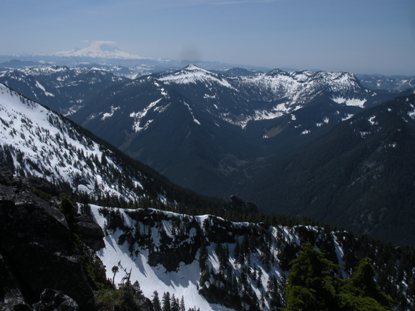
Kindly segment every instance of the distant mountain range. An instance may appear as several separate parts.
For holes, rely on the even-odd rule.
[[[375,90],[387,90],[391,92],[401,92],[406,90],[415,88],[415,76],[402,76],[396,75],[392,76],[378,75],[367,75],[360,74],[362,75],[357,75],[362,84],[366,87]]]
[[[131,156],[151,166],[178,184],[204,194],[222,197],[235,194],[256,203],[262,211],[309,216],[320,221],[338,224],[396,242],[411,243],[415,240],[411,227],[412,219],[407,217],[408,222],[398,228],[388,215],[393,203],[405,197],[398,205],[407,208],[406,199],[411,201],[412,192],[408,190],[396,199],[397,193],[383,190],[381,196],[377,191],[391,182],[403,189],[409,189],[413,179],[413,168],[408,164],[409,169],[400,173],[404,178],[395,181],[388,173],[393,167],[388,150],[398,153],[404,163],[412,158],[406,147],[376,151],[380,146],[397,143],[389,135],[406,124],[404,144],[410,148],[412,137],[410,126],[412,118],[403,119],[396,109],[388,115],[390,128],[380,127],[372,139],[367,113],[381,109],[386,101],[402,96],[396,103],[408,98],[409,104],[402,103],[403,111],[409,111],[413,100],[410,87],[403,93],[397,93],[404,88],[373,89],[354,74],[345,72],[299,71],[273,70],[265,73],[239,68],[222,71],[210,71],[194,65],[177,70],[143,75],[134,79],[128,78],[123,67],[110,66],[54,67],[44,65],[40,67],[3,70],[0,74],[0,82],[67,115],[76,122]],[[371,178],[364,169],[376,153],[376,166],[386,170]],[[376,181],[373,192],[370,178]],[[402,240],[400,230],[407,233]],[[353,185],[353,192],[345,191]],[[345,215],[340,219],[335,215]]]
[[[73,114],[84,106],[84,102],[95,95],[103,89],[118,83],[129,80],[121,76],[115,75],[108,71],[98,67],[80,67],[72,68],[64,66],[40,66],[36,67],[27,67],[0,72],[0,81],[28,97],[45,105],[66,116]]]
[[[378,104],[390,94],[365,89],[351,73],[300,72],[286,72],[278,70],[267,73],[253,73],[243,76],[234,76],[208,71],[196,66],[191,65],[178,71],[149,75],[108,88],[95,97],[71,118],[134,157],[139,158],[181,184],[210,195],[233,191],[232,173],[243,170],[246,164],[257,158],[272,154],[276,148],[288,140],[292,143],[305,141],[356,113],[365,107]]]
[[[181,68],[190,62],[195,62],[201,66],[214,70],[224,70],[235,67],[237,65],[215,61],[201,60],[194,61],[186,60],[180,60],[145,57],[119,49],[113,41],[94,41],[89,43],[86,47],[62,51],[54,53],[39,55],[34,54],[16,55],[0,55],[0,68],[16,69],[24,67],[49,65],[62,66],[76,66],[95,65],[111,67],[118,66],[127,67],[140,74],[145,73],[151,73],[177,69]],[[247,66],[252,70],[268,70],[268,67],[252,66]]]
[[[61,51],[56,53],[55,56],[70,57],[84,57],[88,58],[109,59],[124,59],[139,60],[144,58],[139,55],[120,50],[113,41],[92,41],[87,47],[75,49],[67,51]]]

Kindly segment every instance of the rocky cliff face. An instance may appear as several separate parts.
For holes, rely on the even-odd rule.
[[[6,184],[0,185],[0,268],[6,277],[1,283],[0,300],[0,305],[7,310],[19,306],[29,306],[41,300],[41,293],[47,288],[59,291],[73,299],[81,309],[88,310],[94,308],[94,297],[88,274],[85,270],[84,259],[85,254],[80,246],[84,243],[76,240],[67,219],[56,203],[45,201],[32,193],[34,180],[11,178]],[[89,230],[80,230],[88,237]],[[6,179],[3,174],[3,184]],[[50,296],[49,302],[53,300]]]

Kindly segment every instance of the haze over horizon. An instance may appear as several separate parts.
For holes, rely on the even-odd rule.
[[[0,37],[3,43],[0,47],[0,55],[33,54],[50,54],[93,46],[97,42],[104,42],[110,47],[124,55],[181,60],[204,61],[216,61],[234,64],[269,67],[350,71],[360,73],[400,74],[415,75],[415,3],[410,0],[369,0],[365,1],[295,0],[180,0],[176,1],[158,0],[153,1],[111,0],[92,1],[70,0],[57,1],[47,0],[38,1],[30,0],[17,1],[3,0],[0,6]]]

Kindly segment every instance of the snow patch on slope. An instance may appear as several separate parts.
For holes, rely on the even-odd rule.
[[[199,120],[195,118],[195,117],[191,108],[189,104],[185,102],[183,102],[186,107],[187,107],[190,114],[193,120],[193,122],[200,126],[201,124]]]
[[[343,104],[347,106],[352,106],[357,107],[364,108],[364,104],[365,104],[367,100],[366,99],[350,98],[340,97],[340,96],[338,97],[333,97],[332,100],[338,104]]]
[[[342,117],[342,119],[340,120],[345,121],[353,117],[355,115],[353,114],[347,114],[346,116]]]
[[[162,98],[159,99],[150,103],[147,107],[140,111],[130,113],[130,117],[134,119],[132,129],[137,133],[143,130],[146,130],[153,121],[154,120],[148,120],[142,127],[141,124],[141,120],[146,116],[148,112],[156,106],[162,99]]]
[[[46,96],[54,97],[55,95],[47,91],[46,90],[45,88],[40,82],[36,81],[36,87],[37,87],[43,91]]]
[[[119,106],[115,107],[111,105],[110,110],[110,112],[106,112],[102,114],[101,120],[103,121],[107,119],[112,117],[116,111],[120,109],[120,107]]]
[[[415,120],[415,109],[414,105],[410,104],[410,105],[412,109],[413,110],[408,111],[408,115],[410,118]]]
[[[372,126],[377,124],[376,120],[375,122],[376,116],[375,115],[371,116],[368,120],[368,121]]]
[[[84,107],[84,105],[80,104],[75,105],[71,106],[65,110],[67,111],[62,114],[66,117],[70,116],[74,114],[78,111]],[[82,102],[82,100],[77,100],[80,102]]]

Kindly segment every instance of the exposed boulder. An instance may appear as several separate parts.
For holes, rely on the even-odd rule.
[[[75,230],[85,244],[86,244],[91,248],[96,251],[105,247],[104,238],[104,234],[100,226],[91,218],[83,215],[78,220],[75,224]]]
[[[33,305],[33,310],[36,311],[78,311],[79,307],[75,300],[70,297],[62,292],[52,289],[45,289],[40,296],[40,301]]]

